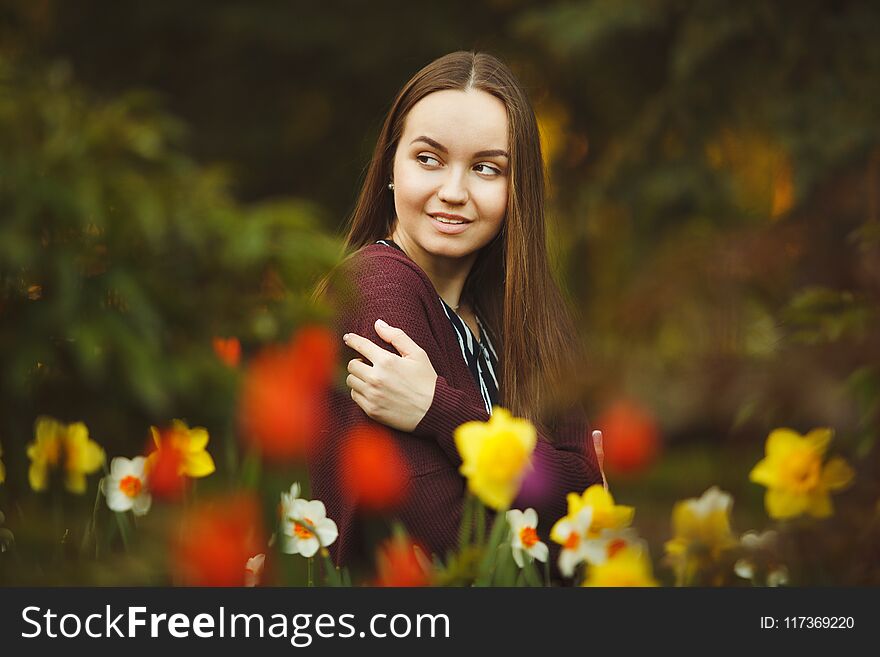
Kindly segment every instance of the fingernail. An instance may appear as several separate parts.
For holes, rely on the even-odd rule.
[[[342,339],[343,339],[344,342],[347,342],[350,334],[346,333],[347,334],[344,334]]]
[[[378,325],[383,328],[388,328],[389,325],[384,321],[382,319],[378,319],[377,322]]]

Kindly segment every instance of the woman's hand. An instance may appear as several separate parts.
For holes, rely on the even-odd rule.
[[[347,368],[349,373],[346,382],[351,390],[351,397],[369,417],[394,429],[410,432],[417,426],[432,404],[437,375],[425,351],[400,329],[391,327],[380,319],[375,322],[375,330],[382,339],[391,344],[401,355],[396,355],[377,345],[368,339],[353,333],[346,334],[343,338],[344,342],[371,362],[372,366],[360,358],[350,360]]]

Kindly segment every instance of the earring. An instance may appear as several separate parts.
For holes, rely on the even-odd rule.
[[[388,189],[390,190],[394,190],[394,185],[393,181],[392,181],[388,183]]]

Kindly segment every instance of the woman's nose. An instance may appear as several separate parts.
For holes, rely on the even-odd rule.
[[[449,170],[442,183],[438,193],[439,199],[447,203],[459,205],[467,202],[469,197],[465,178],[467,172],[458,172],[454,170]]]

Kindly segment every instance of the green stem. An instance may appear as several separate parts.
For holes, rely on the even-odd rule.
[[[100,498],[102,494],[103,479],[98,482],[91,521],[87,527],[81,545],[81,553],[85,552],[90,537],[94,539],[95,547],[95,559],[98,559],[97,519]]]
[[[478,576],[475,582],[475,586],[490,586],[492,575],[499,546],[504,536],[507,529],[506,514],[506,509],[499,510],[495,518],[488,542],[485,546],[483,556],[478,571]]]
[[[459,538],[459,549],[462,550],[470,543],[470,539],[472,535],[473,515],[474,506],[473,503],[474,497],[468,492],[465,496],[463,503],[462,519],[460,527]]]
[[[342,585],[342,580],[339,573],[329,556],[329,554],[325,554],[323,557],[324,567],[326,572],[328,584],[332,587],[338,587]]]
[[[476,526],[475,540],[475,544],[479,546],[483,545],[485,538],[485,528],[486,524],[485,507],[474,497],[474,503],[476,506],[475,522]]]
[[[126,552],[129,552],[130,548],[130,528],[124,512],[115,512],[117,522],[124,547]]]

